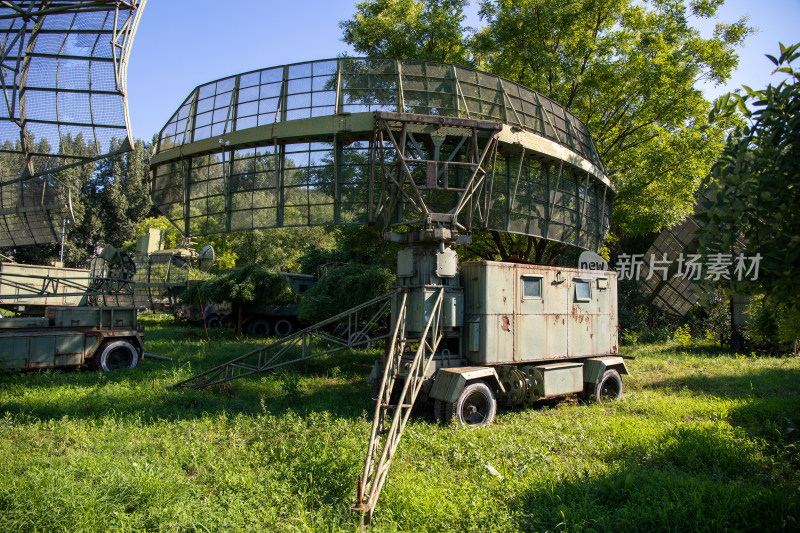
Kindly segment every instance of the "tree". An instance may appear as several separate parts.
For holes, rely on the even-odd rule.
[[[800,315],[800,280],[796,263],[800,257],[800,213],[796,210],[800,202],[800,71],[793,70],[792,63],[800,59],[800,43],[787,47],[781,45],[780,57],[766,56],[776,64],[776,70],[788,75],[788,79],[757,92],[745,86],[746,95],[732,94],[721,100],[711,117],[728,114],[732,108],[738,108],[750,122],[730,135],[721,157],[713,167],[710,182],[717,189],[713,201],[705,203],[708,210],[703,216],[706,225],[700,236],[701,250],[706,257],[712,254],[730,254],[735,258],[740,253],[747,258],[760,257],[758,275],[732,276],[730,289],[738,294],[764,294],[764,307],[779,315],[794,317],[793,332],[782,335],[786,341],[793,335],[795,339],[800,338],[800,326],[796,320]]]
[[[306,294],[301,301],[298,310],[298,317],[302,320],[315,323],[345,311],[360,304],[382,295],[389,291],[394,282],[395,278],[391,271],[384,267],[376,265],[368,265],[356,263],[349,263],[328,271]]]
[[[613,231],[619,235],[636,235],[654,232],[683,219],[692,212],[693,195],[723,147],[726,130],[736,119],[709,124],[707,117],[711,105],[694,85],[699,81],[724,82],[738,62],[735,50],[751,31],[744,18],[730,24],[717,24],[713,37],[705,40],[689,22],[690,16],[713,18],[722,0],[661,0],[645,3],[628,0],[484,0],[479,3],[486,25],[472,37],[461,27],[463,45],[446,60],[476,67],[526,85],[565,106],[590,128],[610,178],[619,192],[615,206]],[[385,32],[382,39],[375,39],[375,26],[388,27],[395,22],[420,26],[405,30],[405,34],[424,35],[435,33],[428,20],[418,17],[411,20],[396,11],[399,2],[371,0],[360,3],[353,18],[342,23],[344,39],[358,51],[378,55],[394,55],[403,59],[433,59],[422,44]],[[559,250],[554,245],[517,236],[513,249],[531,252],[532,257],[557,257]],[[410,2],[418,10],[434,4],[451,12],[445,19],[459,19],[465,2],[445,4],[425,1]],[[494,237],[483,241],[495,255],[503,255]]]
[[[402,58],[462,63],[468,52],[465,36],[468,28],[461,25],[465,18],[463,10],[469,0],[367,0],[356,4],[357,12],[352,19],[340,23],[346,42],[352,45],[356,51],[371,57]]]
[[[282,306],[297,303],[298,297],[294,292],[287,277],[257,264],[249,264],[239,269],[221,274],[212,279],[191,284],[184,292],[181,297],[181,302],[193,305],[216,303],[231,302],[237,315],[237,333],[241,335],[243,327],[244,307],[255,302],[266,303],[273,305]]]

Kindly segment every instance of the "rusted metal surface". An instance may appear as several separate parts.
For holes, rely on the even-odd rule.
[[[618,322],[616,272],[588,272],[565,267],[481,261],[464,263],[461,268],[465,288],[466,312],[465,320],[470,326],[465,333],[466,356],[475,364],[493,364],[518,363],[578,358],[617,353],[617,326]],[[588,289],[588,298],[576,297],[579,283]],[[538,284],[538,296],[525,295],[527,282],[535,289]]]
[[[140,357],[144,350],[143,330],[136,321],[136,309],[130,308],[55,307],[45,309],[45,317],[0,319],[0,369],[39,369],[44,368],[78,366],[92,359],[106,340],[111,338],[129,340],[136,348]]]

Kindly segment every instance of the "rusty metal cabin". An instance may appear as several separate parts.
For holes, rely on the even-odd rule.
[[[617,272],[592,272],[564,267],[483,261],[462,263],[462,281],[465,291],[464,354],[473,364],[488,365],[538,362],[616,354],[618,350]]]

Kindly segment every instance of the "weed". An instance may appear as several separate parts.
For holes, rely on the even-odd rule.
[[[185,331],[167,317],[145,316],[148,352],[177,358],[177,363],[145,359],[137,368],[103,375],[89,370],[0,374],[0,531],[66,530],[71,531],[138,530],[157,531],[355,531],[356,519],[350,510],[370,431],[371,394],[365,380],[378,350],[328,356],[285,369],[282,374],[253,376],[213,390],[174,390],[170,384],[255,348],[260,342],[223,331],[197,337],[182,337]],[[624,377],[626,393],[620,402],[597,405],[565,401],[499,412],[494,426],[473,431],[434,424],[422,416],[410,419],[374,518],[373,531],[477,531],[795,530],[800,519],[800,445],[796,425],[800,418],[800,359],[752,354],[739,357],[701,342],[680,348],[667,344],[645,344],[624,349],[631,375]]]

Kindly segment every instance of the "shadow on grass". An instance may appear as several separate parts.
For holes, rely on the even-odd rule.
[[[687,389],[695,393],[706,394],[724,398],[734,398],[792,396],[800,395],[800,369],[760,369],[741,374],[711,375],[695,374],[661,380],[644,384],[642,388],[655,390],[674,389]]]
[[[252,415],[267,412],[277,415],[291,410],[296,413],[328,412],[337,417],[354,418],[371,409],[371,392],[366,380],[378,352],[355,351],[331,354],[284,367],[276,371],[244,377],[230,382],[200,390],[171,388],[174,384],[190,376],[185,365],[190,362],[192,374],[207,369],[233,357],[216,354],[202,353],[198,350],[189,361],[183,364],[147,359],[134,369],[103,373],[85,367],[76,369],[18,372],[0,374],[0,414],[6,412],[44,420],[70,418],[98,419],[109,416],[135,417],[144,421],[192,419],[221,413]],[[244,351],[240,346],[226,347]]]
[[[585,474],[552,484],[540,483],[519,493],[509,507],[520,531],[558,530],[581,531],[771,531],[794,530],[800,525],[800,499],[796,498],[796,471],[787,478],[772,458],[764,456],[759,444],[753,441],[742,441],[736,432],[722,426],[679,427],[667,432],[645,446],[623,447],[612,457],[605,458],[616,467],[610,473],[598,475]]]

